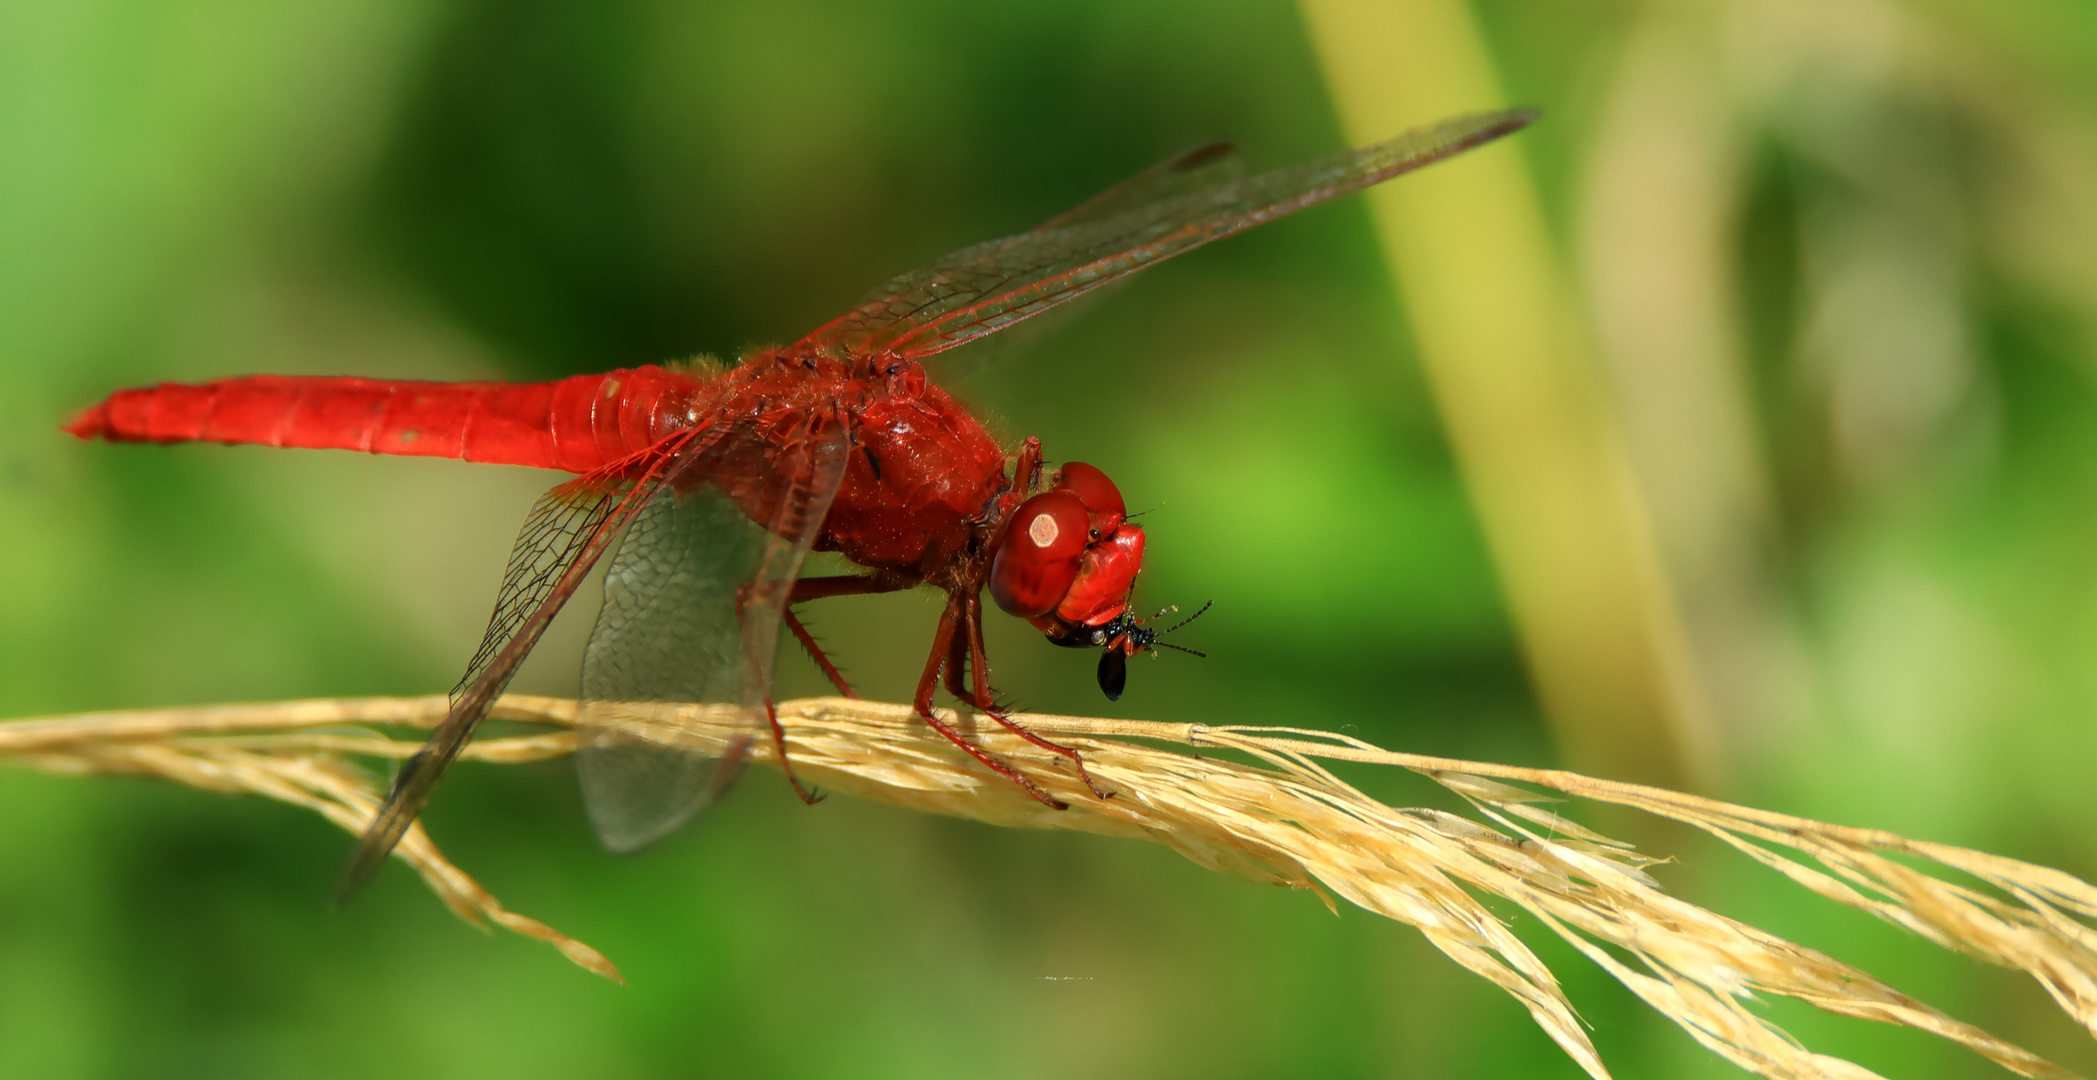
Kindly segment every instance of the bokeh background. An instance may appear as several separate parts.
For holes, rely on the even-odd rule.
[[[1183,638],[1212,655],[1139,664],[1121,703],[1099,700],[1089,660],[996,628],[1001,687],[1026,707],[1153,719],[1336,727],[1392,747],[1657,779],[1774,808],[2097,870],[2097,10],[2081,0],[1491,0],[964,3],[169,2],[20,0],[0,6],[0,715],[446,689],[476,642],[517,522],[550,476],[523,470],[247,448],[82,446],[55,425],[115,386],[256,372],[536,379],[792,340],[894,272],[1035,222],[1176,150],[1235,138],[1256,166],[1287,163],[1467,108],[1539,104],[1546,120],[1509,143],[1165,265],[1027,340],[981,346],[949,373],[996,430],[1105,467],[1151,517],[1144,604],[1218,602]],[[637,858],[596,848],[565,765],[457,772],[427,818],[440,844],[508,903],[603,948],[631,985],[602,982],[530,941],[471,933],[398,869],[343,912],[326,903],[349,840],[296,810],[138,782],[0,774],[0,1074],[11,1076],[1578,1076],[1517,1005],[1377,917],[1206,873],[1160,849],[1079,836],[1003,832],[838,798],[808,811],[770,774],[754,775],[700,824]],[[1692,896],[1873,970],[1905,990],[2087,1072],[2097,1050],[2031,986],[1778,886],[1729,855],[1690,845],[1660,875]],[[1619,1076],[1736,1076],[1567,951],[1534,934]],[[907,694],[937,609],[928,594],[827,602],[810,618],[870,694]],[[1894,1076],[1970,1076],[1990,1067],[1922,1037],[1774,1005],[1801,1038]],[[541,648],[519,689],[573,690],[587,604]],[[1394,801],[1432,797],[1399,777],[1358,777]],[[806,662],[784,662],[783,694],[821,689]]]

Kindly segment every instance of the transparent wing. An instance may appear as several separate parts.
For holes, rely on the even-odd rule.
[[[450,712],[418,752],[404,764],[385,803],[359,840],[337,895],[345,900],[370,880],[427,803],[436,786],[552,620],[620,530],[678,468],[697,443],[689,432],[631,458],[557,486],[539,499],[528,516],[512,552],[491,621],[464,677],[452,692]]]
[[[1031,232],[1041,233],[1108,218],[1174,195],[1241,176],[1244,163],[1229,143],[1213,143],[1175,156],[1036,226]],[[997,336],[991,346],[968,350],[966,357],[942,358],[942,378],[952,381],[964,379],[976,370],[1003,362],[1009,357],[1029,351],[1080,313],[1074,308],[1062,308]],[[1101,288],[1102,293],[1119,287],[1128,280],[1126,276]]]
[[[925,268],[892,280],[852,311],[809,335],[800,346],[816,350],[861,353],[891,351],[907,357],[929,356],[1027,319],[1157,262],[1264,222],[1378,183],[1517,131],[1535,119],[1534,111],[1518,110],[1458,117],[1370,146],[1254,177],[1232,177],[1227,150],[1203,148],[1148,171],[1027,233],[965,248]]]
[[[1134,210],[1206,187],[1236,181],[1243,173],[1243,162],[1232,143],[1217,142],[1184,152],[1106,190],[1083,203],[1044,222],[1029,232],[1040,233],[1116,217]]]
[[[764,530],[709,487],[686,494],[663,488],[635,518],[606,573],[604,603],[585,655],[581,687],[585,701],[576,759],[583,795],[594,828],[605,845],[616,852],[636,849],[671,831],[708,802],[734,777],[735,762],[756,730],[740,713],[747,673],[736,610],[739,591],[767,545]],[[733,709],[717,740],[698,737],[663,722],[666,703],[724,703]]]
[[[846,447],[842,426],[811,421],[786,433],[750,426],[733,429],[659,491],[634,520],[607,571],[605,601],[586,653],[577,762],[584,798],[599,838],[612,851],[632,851],[666,835],[715,799],[737,775],[751,739],[762,737],[769,723],[769,689],[784,605],[842,478]],[[720,723],[703,731],[665,722],[676,705],[714,704]]]

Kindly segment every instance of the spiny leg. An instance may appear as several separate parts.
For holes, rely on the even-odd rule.
[[[796,775],[787,752],[783,729],[777,718],[775,704],[768,694],[765,700],[766,714],[782,770],[799,798],[807,805],[815,805],[827,797],[822,791],[804,787]]]
[[[783,620],[807,653],[843,697],[858,699],[858,696],[814,639],[789,606],[782,611]]]
[[[965,635],[974,694],[964,695],[956,686],[958,679],[949,685],[950,692],[990,716],[1013,733],[1043,749],[1072,760],[1080,777],[1096,797],[1103,799],[1111,797],[1092,780],[1078,751],[1043,738],[1010,719],[1008,713],[993,702],[990,681],[990,673],[983,638],[980,592],[968,595],[964,607]]]
[[[993,772],[1019,785],[1040,802],[1054,809],[1068,809],[1068,804],[1054,798],[1023,774],[975,745],[954,728],[938,719],[932,708],[933,693],[939,682],[942,668],[948,666],[959,628],[962,602],[958,597],[950,596],[940,618],[927,665],[921,677],[914,702],[917,713],[933,729]]]
[[[918,583],[911,580],[881,576],[839,575],[797,580],[782,613],[785,623],[804,649],[843,696],[857,699],[857,695],[792,610],[792,605],[805,601],[845,595],[868,595],[905,590]]]
[[[763,695],[764,709],[781,768],[797,796],[807,805],[814,805],[824,798],[823,794],[803,786],[793,768],[786,746],[783,729],[777,717],[775,704],[768,688]],[[745,654],[753,679],[758,678],[761,668],[751,642],[745,615],[750,598],[751,586],[745,586],[739,593],[736,606],[737,621],[742,629]]]

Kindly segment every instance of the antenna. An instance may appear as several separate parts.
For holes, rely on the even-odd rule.
[[[1168,629],[1159,632],[1161,636],[1171,633],[1191,623],[1200,617],[1213,606],[1213,600],[1206,602],[1193,614]],[[1177,606],[1161,611],[1156,618],[1177,610]]]
[[[1163,631],[1144,629],[1133,631],[1138,648],[1148,648],[1155,658],[1159,647],[1168,648],[1201,658],[1207,658],[1207,653],[1159,640],[1164,636],[1172,633],[1194,621],[1213,606],[1213,601],[1209,601],[1191,615]],[[1177,611],[1179,607],[1175,605],[1166,607],[1142,622],[1154,621]]]

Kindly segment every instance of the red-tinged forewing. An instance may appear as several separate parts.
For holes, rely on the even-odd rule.
[[[938,353],[1049,310],[1164,259],[1284,215],[1362,189],[1517,131],[1535,119],[1532,111],[1518,110],[1454,118],[1381,143],[1278,171],[1242,178],[1214,165],[1228,161],[1228,152],[1207,147],[1163,164],[1030,232],[962,249],[921,270],[895,278],[857,308],[806,337],[801,347],[861,354],[890,351],[913,359]]]
[[[751,739],[767,738],[770,681],[784,604],[842,479],[846,445],[842,426],[817,423],[785,431],[748,422],[726,425],[719,439],[682,469],[637,515],[607,569],[604,603],[586,653],[577,764],[588,813],[603,844],[615,851],[633,851],[671,832],[714,800],[736,776]],[[713,705],[715,722],[697,730],[677,720],[688,704]]]
[[[685,432],[639,455],[562,484],[541,497],[528,516],[511,555],[493,616],[480,646],[452,696],[450,712],[417,753],[405,763],[378,814],[364,832],[344,876],[338,897],[345,899],[370,880],[427,803],[435,787],[552,620],[620,530],[694,453],[704,452],[704,437]]]

